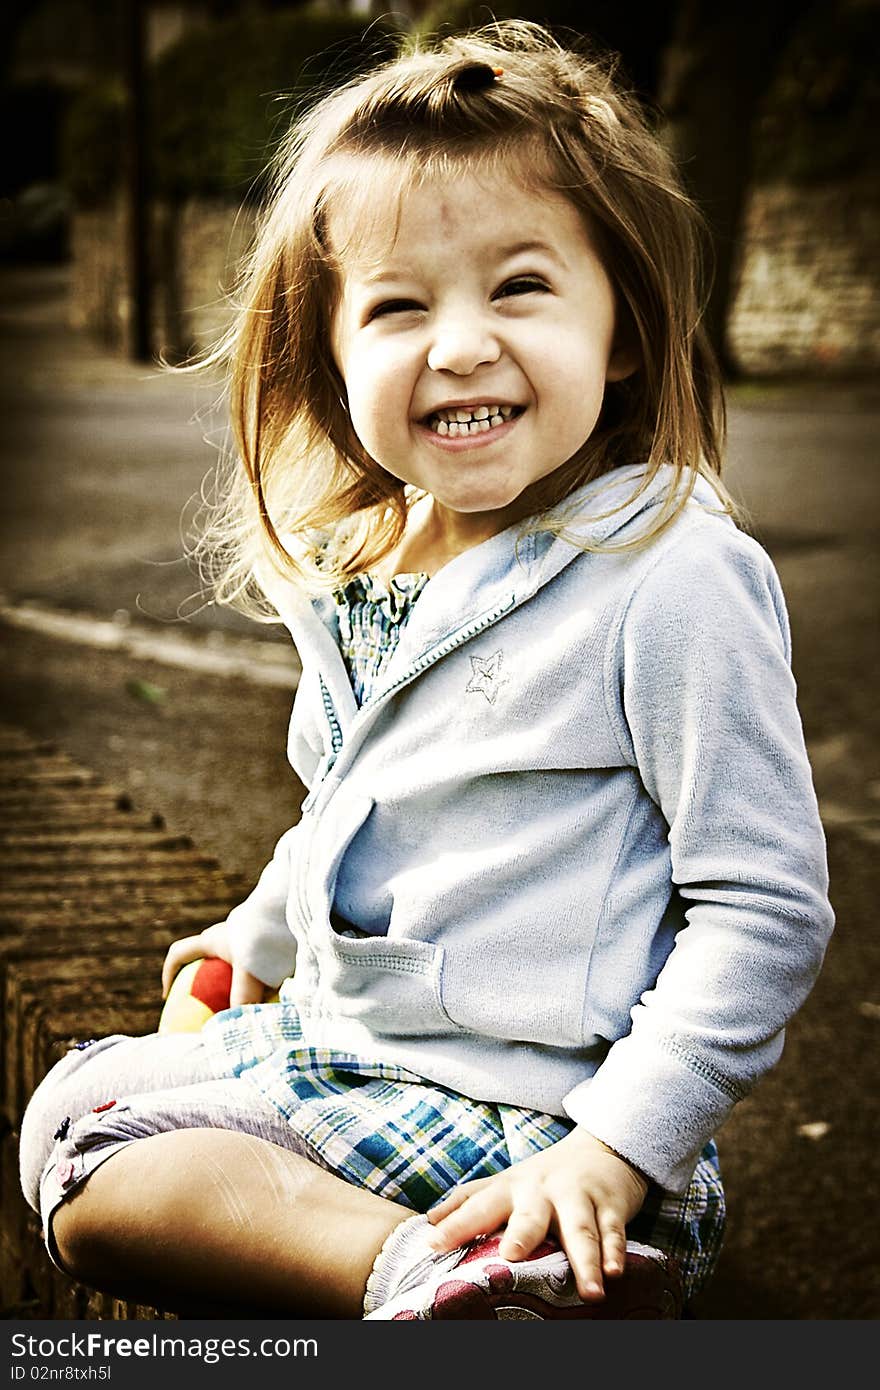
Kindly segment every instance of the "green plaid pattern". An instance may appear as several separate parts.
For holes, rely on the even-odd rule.
[[[415,602],[428,580],[428,574],[394,575],[387,590],[368,573],[354,579],[333,594],[337,607],[339,647],[348,671],[355,697],[359,706],[369,699],[387,662],[396,648],[403,628]]]
[[[477,1101],[425,1080],[405,1068],[330,1049],[309,1047],[304,1040],[299,1014],[291,1003],[232,1008],[210,1019],[202,1032],[207,1045],[219,1049],[218,1071],[245,1078],[276,1106],[295,1131],[345,1180],[423,1213],[459,1183],[492,1175],[558,1141],[573,1129],[572,1121],[515,1106]],[[652,1188],[642,1210],[627,1229],[629,1238],[662,1250],[677,1262],[688,1298],[704,1283],[719,1254],[724,1222],[724,1200],[715,1145],[708,1144],[685,1194],[677,1197]]]

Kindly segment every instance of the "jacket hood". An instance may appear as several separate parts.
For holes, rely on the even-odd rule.
[[[584,550],[616,539],[632,543],[651,532],[658,523],[657,508],[669,515],[683,497],[689,494],[693,501],[707,510],[723,514],[724,508],[720,495],[706,476],[688,474],[678,477],[671,465],[662,465],[649,477],[647,465],[639,464],[619,468],[588,483],[573,493],[547,516],[547,529],[542,530],[544,559],[541,565],[540,582],[544,583]],[[626,537],[620,535],[625,529],[628,533]]]
[[[692,485],[689,474],[675,486],[676,470],[664,464],[649,478],[646,464],[619,467],[575,491],[537,528],[523,536],[523,523],[517,523],[448,562],[441,571],[442,582],[429,581],[402,636],[400,656],[417,644],[421,652],[448,640],[451,635],[495,612],[498,616],[527,600],[588,548],[617,538],[633,541],[656,525],[656,508],[671,511],[679,497]],[[262,577],[265,591],[300,646],[305,638],[303,620],[322,648],[335,647],[336,606],[332,595],[311,596],[273,572]],[[709,481],[700,474],[693,481],[692,500],[709,511],[723,511],[721,499]],[[313,621],[316,615],[325,633],[317,637]]]

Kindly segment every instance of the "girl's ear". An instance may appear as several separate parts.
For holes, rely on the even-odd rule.
[[[614,336],[614,340],[605,372],[605,381],[624,381],[639,369],[642,363],[642,358],[632,336],[626,332],[620,332]]]
[[[606,371],[606,382],[610,383],[624,380],[636,372],[641,365],[641,358],[636,349],[623,345],[613,347]]]
[[[639,346],[639,336],[631,313],[621,294],[617,293],[616,320],[613,342],[606,371],[606,382],[610,383],[624,380],[636,372],[642,365],[642,358]]]

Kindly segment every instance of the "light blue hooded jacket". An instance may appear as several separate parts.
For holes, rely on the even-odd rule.
[[[635,497],[645,470],[623,467],[573,496],[568,539],[510,529],[457,557],[427,583],[374,695],[358,710],[336,641],[335,604],[278,584],[268,586],[304,665],[290,729],[289,760],[309,790],[299,823],[283,837],[252,895],[228,918],[235,959],[272,986],[294,972],[281,994],[299,1008],[307,1042],[390,1061],[472,1097],[568,1115],[668,1190],[683,1190],[705,1142],[782,1050],[784,1025],[810,992],[832,927],[824,843],[796,702],[785,607],[776,572],[763,549],[718,512],[717,495],[702,478],[680,517],[646,547],[618,554],[584,553],[577,538],[627,540],[640,533],[667,499],[673,471],[665,468]]]

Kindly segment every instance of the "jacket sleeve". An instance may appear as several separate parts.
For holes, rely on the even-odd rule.
[[[281,837],[276,846],[273,857],[264,869],[256,886],[248,897],[231,911],[226,921],[234,960],[268,986],[275,987],[293,973],[295,960],[295,939],[287,924],[286,912],[290,881],[290,856],[298,827],[294,826]]]
[[[296,943],[287,921],[287,907],[291,878],[291,856],[294,852],[298,830],[296,824],[279,839],[272,858],[263,871],[253,892],[229,914],[226,922],[235,961],[268,985],[274,988],[294,973]],[[289,727],[287,745],[288,760],[305,787],[310,787],[316,767],[324,753],[319,726],[314,717],[314,697],[309,694],[310,682],[305,672],[298,683]]]
[[[834,921],[828,900],[825,846],[790,670],[788,619],[775,569],[761,547],[727,523],[697,524],[664,545],[623,612],[609,654],[609,705],[622,749],[667,821],[672,881],[683,902],[687,921],[654,985],[631,1009],[631,1031],[613,1045],[595,1077],[575,1088],[564,1100],[568,1114],[668,1190],[684,1190],[704,1144],[782,1051],[784,1024],[804,1001],[817,975]]]

